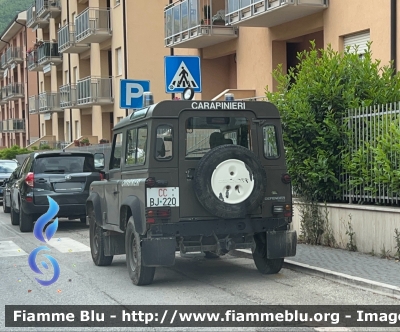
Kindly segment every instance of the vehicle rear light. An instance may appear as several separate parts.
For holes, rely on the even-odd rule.
[[[156,182],[155,178],[151,177],[150,177],[146,179],[145,182],[145,186],[150,188],[155,186]]]
[[[31,197],[26,197],[26,202],[32,203],[33,202],[33,198]]]
[[[158,210],[158,216],[161,217],[166,218],[170,217],[170,210]]]
[[[104,174],[103,173],[99,173],[100,175],[100,180],[103,181],[104,179]]]
[[[146,223],[153,224],[155,223],[155,219],[153,218],[146,218]]]
[[[288,204],[285,205],[285,209],[284,216],[287,217],[292,217],[293,214],[292,209],[292,205]]]
[[[171,216],[171,212],[170,209],[158,209],[156,210],[147,210],[146,213],[146,217],[153,218],[168,218]]]
[[[284,184],[288,184],[291,183],[291,176],[288,174],[283,174],[281,179]]]
[[[30,187],[34,187],[34,174],[33,172],[29,172],[26,177],[25,179],[25,183]]]

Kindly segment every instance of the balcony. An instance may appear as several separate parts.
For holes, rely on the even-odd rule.
[[[88,77],[82,79],[77,82],[77,108],[81,108],[88,107],[95,105],[104,105],[113,104],[114,100],[113,95],[112,82],[112,78]]]
[[[9,124],[8,120],[5,120],[1,121],[1,128],[2,126],[1,130],[4,134],[5,133],[9,132],[8,128],[8,124]]]
[[[310,15],[322,11],[328,7],[328,0],[225,0],[227,9],[226,18],[226,24],[234,26],[265,27],[272,27]]]
[[[6,53],[3,53],[1,56],[0,62],[0,66],[2,70],[4,70],[8,67],[7,62],[7,57]]]
[[[39,94],[38,100],[39,108],[39,113],[45,113],[62,111],[61,107],[60,106],[60,95],[59,93],[49,92],[44,92]]]
[[[9,47],[6,52],[6,62],[8,65],[17,64],[23,63],[24,59],[21,48],[19,47]]]
[[[5,99],[8,101],[13,100],[17,100],[21,98],[24,98],[24,84],[20,83],[12,83],[8,85],[7,84],[5,91],[6,94],[4,99]]]
[[[62,57],[58,50],[58,43],[53,42],[45,41],[42,45],[38,47],[37,51],[38,59],[38,64],[43,67],[49,64],[56,65],[62,63]]]
[[[81,43],[100,43],[108,39],[112,36],[111,22],[110,17],[110,10],[106,8],[88,8],[77,16],[75,21],[76,27],[76,32],[75,37],[76,42]]]
[[[62,109],[74,108],[77,104],[77,88],[75,84],[65,84],[67,85],[60,86],[60,105]]]
[[[179,1],[167,6],[164,10],[165,40],[165,46],[177,48],[202,48],[225,42],[237,38],[238,32],[237,28],[225,25],[225,9],[223,1],[217,0],[186,0]]]
[[[53,18],[59,16],[61,13],[61,0],[36,0],[35,2],[36,14],[37,18],[41,19],[42,18],[52,17]]]
[[[37,114],[39,111],[39,103],[38,96],[31,96],[28,101],[29,109],[29,114]]]
[[[6,99],[7,93],[7,87],[5,86],[6,87],[2,87],[0,91],[0,105],[4,105],[8,103],[8,100]]]
[[[27,52],[27,62],[28,70],[31,71],[40,71],[44,68],[38,64],[38,50],[33,50],[29,52]]]
[[[90,44],[84,43],[76,43],[76,34],[75,25],[68,23],[63,27],[58,30],[58,49],[60,53],[81,53],[85,51],[90,49]]]
[[[35,30],[35,29],[40,28],[38,27],[43,28],[49,25],[49,19],[46,17],[38,17],[35,5],[35,1],[27,10],[27,17],[26,26]]]
[[[17,133],[21,133],[25,132],[25,120],[23,119],[9,119],[8,126],[8,131],[14,132]]]

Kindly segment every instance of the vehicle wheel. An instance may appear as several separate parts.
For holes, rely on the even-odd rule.
[[[10,213],[10,207],[7,207],[6,204],[4,196],[3,198],[3,212],[6,213]]]
[[[13,209],[12,204],[10,201],[11,208],[10,206],[10,210],[11,224],[14,225],[19,225],[19,213],[15,212],[14,207]]]
[[[201,205],[210,213],[218,217],[226,219],[242,218],[257,208],[262,202],[265,195],[267,178],[264,168],[256,155],[248,149],[241,146],[227,145],[218,146],[206,153],[200,161],[194,175],[194,191]]]
[[[94,211],[89,212],[90,234],[90,245],[92,258],[95,265],[100,266],[107,266],[111,264],[114,256],[104,256],[104,233],[102,228],[96,224]]]
[[[135,230],[134,222],[132,216],[128,221],[125,238],[126,252],[126,262],[130,278],[134,284],[139,286],[151,284],[154,278],[155,271],[155,267],[147,267],[143,266],[142,261],[142,254],[140,240],[140,236]]]
[[[208,251],[204,251],[205,257],[205,258],[209,259],[213,259],[220,258],[220,255],[216,254],[216,253]]]
[[[283,268],[284,258],[270,259],[266,258],[267,254],[266,249],[266,243],[265,236],[259,236],[265,234],[260,234],[255,235],[256,247],[253,253],[253,259],[256,266],[259,272],[263,274],[276,274]]]
[[[31,232],[33,229],[34,217],[32,214],[28,214],[24,212],[21,206],[20,205],[19,222],[19,227],[21,232]]]

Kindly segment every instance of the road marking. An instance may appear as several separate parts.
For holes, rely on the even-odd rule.
[[[320,327],[318,328],[314,328],[315,331],[320,332],[342,332],[351,331],[350,329],[343,327]]]
[[[87,246],[77,241],[70,238],[53,238],[47,243],[51,246],[62,253],[63,253],[85,252],[90,251],[90,247]]]
[[[6,257],[23,256],[28,254],[12,241],[0,241],[0,257]]]

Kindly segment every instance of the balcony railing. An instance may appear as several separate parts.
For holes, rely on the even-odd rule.
[[[27,15],[26,26],[29,28],[33,28],[36,24],[36,17],[35,4],[33,3],[27,10]]]
[[[76,43],[76,32],[75,25],[68,23],[63,27],[58,30],[58,48],[59,52],[70,53],[80,53],[89,49],[90,49],[90,44],[84,43]]]
[[[46,41],[40,46],[39,46],[37,50],[38,54],[38,62],[41,66],[45,66],[49,64],[52,64],[56,65],[62,63],[62,57],[58,50],[58,43]]]
[[[5,86],[0,89],[0,105],[4,105],[8,103],[8,101],[6,97],[7,95],[7,87]]]
[[[62,109],[66,109],[75,107],[77,104],[77,88],[75,84],[65,84],[67,85],[60,86],[60,105]]]
[[[43,67],[38,64],[38,50],[33,50],[27,53],[27,62],[28,70],[31,71],[38,71],[42,70]]]
[[[61,0],[36,0],[35,2],[36,14],[38,18],[43,18],[47,16],[49,14],[51,14],[51,17],[55,17],[61,14]]]
[[[24,60],[24,56],[23,58],[21,47],[9,47],[6,52],[6,60],[7,64],[11,64],[16,63],[14,64],[22,63]]]
[[[39,94],[39,99],[38,97],[39,103],[39,112],[42,113],[55,112],[60,111],[62,110],[60,106],[60,95],[59,93],[49,92],[44,92]]]
[[[1,120],[2,126],[2,132],[9,132],[8,127],[9,123],[8,120],[3,120],[2,122]]]
[[[25,119],[11,119],[12,123],[9,122],[9,125],[12,125],[12,131],[17,133],[18,132],[25,132]]]
[[[8,54],[4,53],[1,55],[0,64],[1,69],[5,70],[6,69],[8,65],[7,64],[7,55]]]
[[[328,7],[328,0],[225,0],[227,9],[226,16],[226,24],[236,26],[267,27],[271,27],[291,21],[322,11]]]
[[[29,113],[31,114],[35,114],[39,112],[39,101],[38,96],[34,95],[36,96],[30,96],[29,99],[28,104],[29,102]]]
[[[111,104],[114,102],[113,93],[112,82],[112,78],[86,77],[86,78],[79,80],[77,84],[77,102],[78,106],[82,106],[101,105]]]
[[[225,10],[223,1],[213,0],[186,0],[179,1],[167,6],[164,11],[165,25],[165,44],[167,47],[198,48],[202,48],[217,44],[236,38],[238,33],[237,28],[225,25]]]
[[[88,8],[77,16],[75,21],[76,27],[76,42],[83,43],[100,43],[110,38],[112,34],[110,14],[110,10],[107,8]]]
[[[24,98],[24,84],[20,83],[12,83],[6,86],[6,94],[5,98],[7,101],[10,100],[14,100],[22,98]]]

